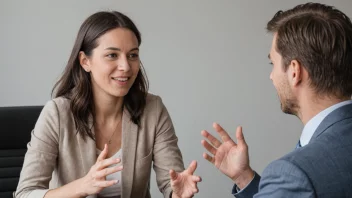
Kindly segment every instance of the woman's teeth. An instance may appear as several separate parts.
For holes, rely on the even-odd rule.
[[[129,79],[127,78],[114,78],[112,79],[116,80],[123,82],[125,82]]]

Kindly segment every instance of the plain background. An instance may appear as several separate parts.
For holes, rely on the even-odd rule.
[[[196,174],[201,175],[204,181],[199,185],[200,192],[196,197],[208,198],[219,197],[232,197],[231,192],[233,182],[202,158],[203,148],[200,143],[202,137],[199,131],[206,129],[213,133],[212,124],[215,121],[223,125],[233,138],[237,125],[243,126],[244,134],[250,149],[251,166],[260,174],[268,163],[292,150],[299,138],[303,126],[296,117],[282,114],[276,92],[269,77],[271,69],[268,58],[272,37],[265,29],[266,24],[278,10],[291,8],[298,4],[306,2],[302,0],[268,0],[264,1],[246,0],[191,0],[150,0],[146,1],[126,0],[114,0],[96,1],[90,0],[62,1],[32,0],[34,1],[2,0],[0,6],[0,106],[43,105],[51,98],[51,89],[63,70],[72,48],[79,27],[85,18],[97,11],[108,10],[118,10],[129,16],[139,28],[142,34],[141,57],[150,81],[150,92],[161,96],[172,117],[186,166],[193,160],[197,160],[199,165]],[[352,0],[325,0],[320,2],[336,6],[348,15],[352,16]],[[155,177],[153,172],[151,187],[152,197],[161,198],[162,196],[156,186]]]

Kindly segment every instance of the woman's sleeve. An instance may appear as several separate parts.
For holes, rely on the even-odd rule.
[[[169,198],[172,191],[170,183],[169,169],[173,169],[177,172],[181,172],[184,170],[184,166],[182,156],[179,148],[177,143],[178,139],[175,133],[172,121],[166,108],[162,102],[161,98],[157,97],[156,103],[157,113],[156,117],[157,119],[156,134],[154,147],[153,152],[153,167],[156,174],[156,178],[159,189],[163,194],[165,198]]]
[[[24,163],[21,172],[19,181],[15,195],[16,198],[43,198],[49,189],[49,183],[51,179],[53,171],[57,163],[59,135],[60,125],[58,108],[55,102],[52,100],[47,102],[42,111],[31,134],[31,139],[27,146],[28,149],[25,155]]]

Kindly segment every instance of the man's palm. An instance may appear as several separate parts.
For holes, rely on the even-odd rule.
[[[234,180],[245,170],[249,168],[249,164],[248,149],[247,145],[244,140],[241,128],[238,128],[236,134],[238,141],[237,145],[230,137],[225,130],[223,130],[221,126],[217,124],[214,124],[214,128],[220,135],[223,142],[221,142],[209,133],[203,130],[202,135],[210,141],[210,143],[203,140],[202,143],[205,148],[212,154],[214,155],[213,157],[205,153],[203,157],[212,163],[223,173],[229,177]]]

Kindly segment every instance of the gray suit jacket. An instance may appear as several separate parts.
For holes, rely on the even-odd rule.
[[[94,140],[87,138],[85,142],[80,135],[76,135],[76,131],[73,116],[70,110],[70,100],[61,97],[52,100],[47,103],[43,109],[33,130],[31,140],[28,144],[28,150],[25,156],[24,163],[16,193],[16,198],[42,198],[49,189],[56,188],[64,185],[85,176],[96,161],[96,145]],[[127,110],[123,111],[122,124],[122,161],[124,168],[122,171],[122,198],[150,198],[149,183],[152,164],[156,174],[156,178],[159,189],[163,193],[165,198],[169,198],[171,191],[169,173],[169,169],[173,169],[178,172],[184,170],[181,153],[177,145],[178,140],[175,134],[173,124],[167,111],[160,98],[160,97],[149,94],[147,98],[147,104],[141,119],[141,128],[130,121],[130,116]],[[93,198],[97,196],[93,195],[88,198]]]
[[[295,150],[280,159],[273,162],[263,171],[262,178],[256,175],[254,180],[249,185],[249,186],[239,193],[234,195],[238,198],[246,198],[250,197],[261,198],[277,198],[281,197],[290,198],[311,198],[315,197],[324,198],[333,198],[352,197],[352,104],[338,108],[328,115],[318,127],[308,145]]]

